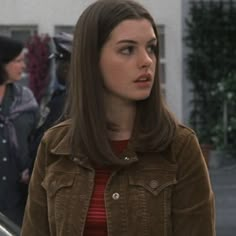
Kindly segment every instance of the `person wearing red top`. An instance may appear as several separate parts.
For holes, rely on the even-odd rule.
[[[67,106],[64,114],[68,119],[48,130],[41,141],[32,175],[22,231],[22,236],[152,236],[215,236],[214,198],[207,168],[195,132],[178,122],[165,105],[161,92],[159,76],[159,37],[156,23],[148,11],[140,4],[131,0],[98,0],[87,7],[79,18],[75,28],[72,49]]]

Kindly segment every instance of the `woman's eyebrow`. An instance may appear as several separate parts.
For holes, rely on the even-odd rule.
[[[127,43],[135,44],[138,44],[138,42],[133,40],[127,39],[122,39],[124,40],[120,40],[116,43],[118,44]]]
[[[147,42],[149,43],[154,43],[152,42],[156,43],[157,42],[157,38],[155,37],[154,37]]]
[[[117,43],[117,44],[128,43],[134,44],[138,44],[138,42],[134,40],[128,39],[121,39],[123,40],[119,40]],[[147,43],[150,43],[158,41],[157,40],[157,38],[155,37],[151,38]]]

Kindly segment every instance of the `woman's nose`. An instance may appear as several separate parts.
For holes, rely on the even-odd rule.
[[[151,56],[149,55],[151,54],[146,51],[148,50],[143,50],[140,52],[139,59],[139,66],[142,67],[148,67],[152,64],[153,60]]]

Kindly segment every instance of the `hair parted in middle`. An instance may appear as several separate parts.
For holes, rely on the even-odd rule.
[[[108,133],[109,126],[107,121],[103,98],[104,92],[103,77],[99,65],[101,50],[115,27],[124,20],[133,19],[147,19],[152,25],[157,41],[159,41],[156,25],[152,17],[149,13],[143,6],[136,2],[131,0],[98,0],[87,7],[80,17],[75,28],[71,59],[71,64],[69,80],[69,89],[67,105],[67,112],[72,124],[70,128],[70,133],[72,152],[75,155],[81,151],[86,154],[91,161],[100,164],[123,164],[123,162],[116,157],[111,148]],[[171,142],[175,134],[177,123],[174,117],[165,106],[161,93],[159,77],[159,51],[155,52],[157,60],[154,82],[150,95],[147,99],[137,102],[137,107],[135,125],[131,140],[134,147],[135,151],[154,151],[164,151]]]

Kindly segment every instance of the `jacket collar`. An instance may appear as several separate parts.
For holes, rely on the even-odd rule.
[[[49,128],[49,132],[55,130],[57,133],[55,142],[54,146],[53,144],[50,150],[51,153],[57,155],[70,155],[72,154],[71,149],[71,147],[69,139],[68,131],[71,124],[71,120],[67,120],[62,122],[50,129]],[[52,132],[53,135],[56,135],[54,134],[56,133]]]
[[[80,164],[89,162],[88,161],[88,157],[81,153],[80,152],[73,156],[70,143],[70,138],[68,134],[68,131],[71,124],[71,120],[67,120],[55,126],[48,130],[48,135],[49,135],[53,137],[49,139],[54,141],[53,142],[51,145],[50,152],[55,155],[60,155],[67,156],[76,162],[79,162]],[[117,157],[121,160],[123,160],[124,164],[127,165],[132,163],[138,161],[138,158],[136,153],[133,149],[132,144],[133,143],[129,142],[127,148]],[[54,140],[53,139],[54,136]]]

